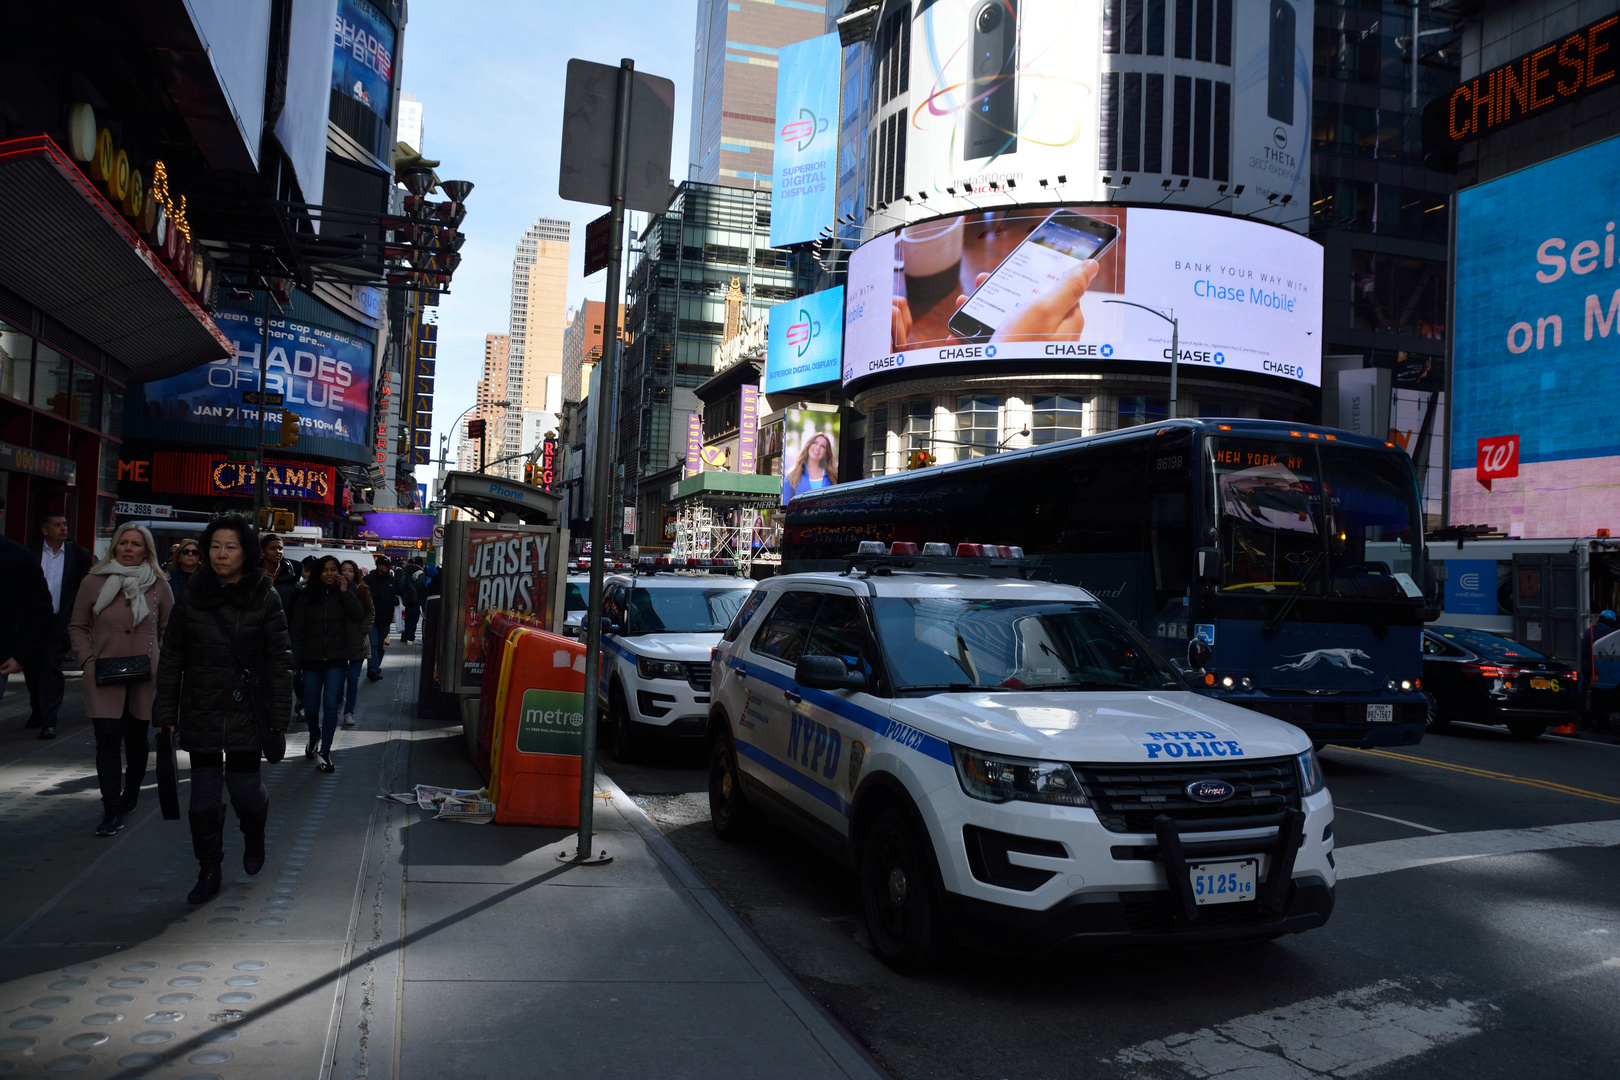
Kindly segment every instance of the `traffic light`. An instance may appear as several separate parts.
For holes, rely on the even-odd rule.
[[[301,418],[298,414],[284,409],[281,417],[279,446],[288,447],[296,444],[299,436],[299,426]]]
[[[524,466],[524,482],[530,485],[534,485],[536,481],[536,465],[532,462],[526,462]]]
[[[923,450],[912,450],[909,455],[907,470],[910,471],[930,467],[936,463],[935,455]]]

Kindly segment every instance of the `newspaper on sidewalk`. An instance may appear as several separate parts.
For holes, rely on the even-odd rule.
[[[437,787],[429,785],[417,785],[415,790],[416,804],[423,809],[433,808],[437,810],[434,819],[458,821],[470,823],[486,823],[492,821],[496,810],[495,804],[489,797],[487,788],[473,789],[460,789]]]

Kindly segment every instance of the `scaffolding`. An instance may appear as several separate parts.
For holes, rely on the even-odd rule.
[[[691,558],[730,558],[735,560],[740,574],[746,576],[750,574],[755,558],[753,539],[756,528],[754,524],[755,509],[751,507],[717,506],[696,499],[684,500],[676,508],[675,534],[671,557]]]

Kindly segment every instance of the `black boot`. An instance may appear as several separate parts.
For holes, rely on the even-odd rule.
[[[268,811],[268,807],[255,814],[244,814],[238,810],[239,827],[244,839],[243,868],[248,875],[256,875],[261,871],[266,860],[265,841],[265,830]]]
[[[189,816],[194,852],[200,867],[197,883],[188,896],[188,904],[199,905],[218,895],[222,879],[224,806],[209,811],[191,812]]]
[[[147,769],[144,761],[137,767],[132,765],[127,770],[121,796],[122,811],[126,815],[133,813],[138,805],[143,784]]]

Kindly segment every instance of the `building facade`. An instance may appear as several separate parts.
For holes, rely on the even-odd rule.
[[[769,189],[772,175],[779,48],[825,33],[826,5],[815,0],[698,0],[690,139],[691,179],[708,184]]]
[[[522,476],[521,454],[533,448],[522,446],[522,420],[524,409],[556,413],[560,409],[563,337],[566,321],[566,300],[570,223],[560,219],[539,218],[519,240],[513,264],[506,370],[502,398],[510,404],[500,409],[500,423],[491,425],[490,452],[492,472],[514,480]]]
[[[586,300],[582,308],[570,310],[563,341],[562,378],[561,389],[563,402],[577,402],[583,400],[589,372],[600,360],[603,346],[603,326],[605,305],[602,301]]]

